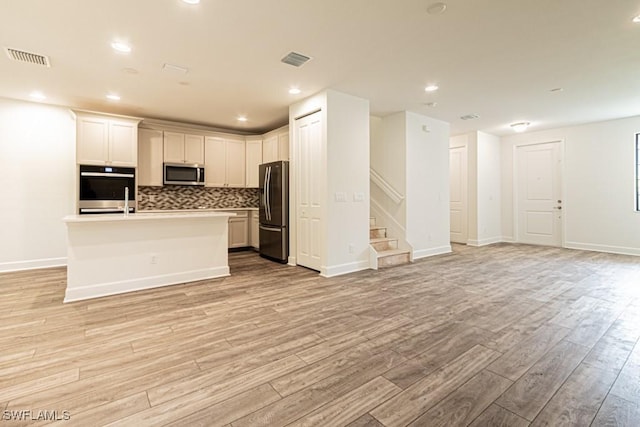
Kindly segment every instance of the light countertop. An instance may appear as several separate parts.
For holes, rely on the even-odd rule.
[[[70,215],[63,218],[64,223],[86,223],[105,222],[128,221],[172,220],[181,219],[212,218],[218,217],[223,218],[231,217],[237,215],[234,213],[209,210],[192,210],[188,211],[144,211],[136,213],[132,213],[126,216],[122,213],[112,214],[78,215]]]
[[[210,208],[200,209],[175,209],[153,210],[139,210],[138,213],[154,213],[152,214],[161,213],[172,213],[177,212],[175,213],[192,212],[222,212],[245,211],[256,211],[259,209],[256,207],[246,207],[244,208],[214,208],[208,209]]]

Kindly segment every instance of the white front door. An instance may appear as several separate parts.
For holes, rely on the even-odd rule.
[[[524,243],[552,246],[562,246],[562,238],[561,149],[560,141],[516,147],[516,184],[517,242]]]
[[[322,132],[321,111],[296,120],[296,139],[297,155],[296,170],[297,192],[296,196],[297,244],[296,262],[300,265],[320,271],[321,267],[322,227],[322,214],[321,210],[322,204],[322,176],[321,172],[322,158]]]
[[[450,149],[450,241],[453,242],[466,244],[468,239],[468,229],[467,225],[468,221],[467,204],[467,147],[463,146]]]

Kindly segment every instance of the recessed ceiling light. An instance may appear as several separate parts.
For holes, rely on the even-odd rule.
[[[237,119],[238,121],[243,122],[247,122],[247,117],[243,116],[238,116]]]
[[[107,93],[106,98],[113,101],[119,101],[121,99],[120,96],[119,96],[115,94],[108,94]]]
[[[445,3],[441,2],[437,2],[432,4],[427,7],[427,13],[431,15],[437,15],[442,14],[446,10],[447,6]]]
[[[188,73],[189,69],[185,67],[178,65],[168,63],[164,63],[166,64],[163,64],[162,71],[167,72],[172,72],[180,74],[184,74]]]
[[[301,93],[301,91],[300,89],[296,87],[293,87],[288,90],[289,94],[296,95]]]
[[[126,43],[122,42],[112,42],[111,45],[113,49],[119,52],[125,53],[129,53],[132,49],[131,46]]]
[[[519,123],[514,123],[509,126],[516,132],[523,132],[530,126],[530,122],[517,122]]]
[[[40,101],[42,101],[46,99],[46,96],[41,92],[37,91],[33,91],[30,95],[31,98]]]
[[[438,90],[440,86],[433,84],[430,85],[426,86],[424,90],[427,92],[433,92]]]
[[[636,23],[640,23],[640,15],[636,16],[632,19],[632,22]]]
[[[182,0],[183,2],[191,5],[195,5],[200,3],[200,0]]]

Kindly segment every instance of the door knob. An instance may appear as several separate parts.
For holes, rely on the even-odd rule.
[[[559,210],[562,210],[562,207],[560,206],[556,207],[552,208],[554,209]]]

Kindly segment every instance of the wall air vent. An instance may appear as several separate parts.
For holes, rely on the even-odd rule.
[[[42,66],[49,68],[51,65],[48,57],[43,55],[33,53],[15,49],[6,47],[5,48],[8,57],[13,60],[21,62],[29,63]]]
[[[300,67],[311,59],[310,57],[294,52],[289,52],[285,57],[281,59],[281,62],[297,67]]]
[[[470,120],[479,118],[480,117],[476,114],[470,114],[462,116],[461,115],[460,119],[465,120]]]

